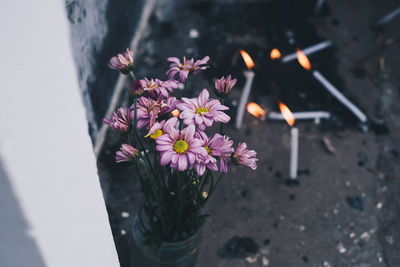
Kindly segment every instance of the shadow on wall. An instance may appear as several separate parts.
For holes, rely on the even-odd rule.
[[[17,267],[21,266],[38,267],[44,267],[45,264],[38,247],[33,237],[30,236],[29,231],[29,224],[25,218],[16,196],[13,191],[9,178],[6,173],[3,161],[0,156],[0,211],[1,215],[0,224],[0,266]]]

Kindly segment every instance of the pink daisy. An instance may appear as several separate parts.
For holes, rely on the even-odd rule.
[[[155,140],[162,135],[169,132],[172,126],[173,129],[177,125],[178,119],[175,117],[173,117],[166,121],[164,120],[160,122],[156,122],[150,129],[146,136],[144,137],[150,137],[151,139]]]
[[[114,130],[121,133],[126,133],[128,130],[130,126],[129,109],[124,110],[123,108],[119,108],[117,112],[118,112],[118,114],[114,112],[113,111],[112,116],[111,120],[110,120],[106,118],[103,119],[103,123],[107,124]]]
[[[230,158],[234,150],[232,146],[233,146],[233,141],[227,136],[222,136],[218,134],[215,135],[220,137],[214,142],[214,146],[215,146],[219,147],[216,150],[215,155],[219,157],[220,161],[220,170],[223,174],[228,172],[228,161]]]
[[[237,81],[237,79],[231,79],[231,75],[228,75],[226,79],[223,76],[221,79],[217,79],[215,82],[215,84],[216,94],[221,97],[225,97],[231,90],[236,83]]]
[[[118,150],[116,153],[115,159],[117,163],[130,161],[135,159],[139,155],[139,151],[130,145],[126,144],[122,144],[122,145],[119,152]]]
[[[256,160],[257,162],[258,160],[256,157],[257,153],[253,150],[248,150],[247,148],[247,144],[245,143],[239,143],[236,149],[236,150],[232,156],[236,163],[240,165],[244,165],[249,167],[254,170],[257,168]]]
[[[197,98],[188,99],[183,97],[181,103],[177,104],[177,108],[182,111],[180,117],[183,121],[185,125],[197,124],[199,129],[203,131],[208,127],[210,127],[213,123],[213,121],[227,123],[231,118],[221,110],[226,110],[230,109],[227,106],[221,105],[220,101],[216,99],[209,99],[209,92],[205,89],[204,89]]]
[[[178,74],[179,76],[179,81],[183,83],[185,83],[190,72],[191,72],[195,75],[199,74],[201,70],[204,70],[210,67],[208,66],[203,66],[208,62],[209,58],[208,56],[207,56],[200,60],[194,61],[194,59],[186,60],[185,56],[184,58],[183,56],[183,63],[181,63],[180,59],[179,59],[175,57],[170,57],[166,60],[173,63],[169,65],[169,69],[166,73],[166,74],[169,78],[170,79],[174,79],[175,75]]]
[[[202,146],[203,141],[194,137],[195,131],[194,125],[190,125],[181,131],[171,127],[168,133],[166,133],[156,139],[157,144],[156,148],[160,153],[160,164],[163,166],[170,164],[170,167],[175,170],[183,171],[187,169],[192,167],[195,162],[197,157],[206,157],[208,153]]]
[[[160,111],[156,101],[150,98],[144,97],[140,97],[137,101],[137,128],[140,129],[144,127],[150,127],[154,125],[158,116],[159,111]],[[132,111],[131,112],[131,120],[133,120],[134,114],[134,106],[131,106]]]
[[[160,96],[169,97],[169,93],[171,93],[176,89],[178,88],[178,81],[174,80],[162,81],[158,79],[150,79],[144,78],[144,79],[133,82],[131,86],[131,91],[134,95],[135,94],[146,92],[154,99],[156,99]]]
[[[125,74],[132,70],[133,64],[133,52],[128,48],[127,48],[125,53],[123,54],[117,54],[119,55],[113,57],[109,60],[108,65],[111,69],[119,70]]]

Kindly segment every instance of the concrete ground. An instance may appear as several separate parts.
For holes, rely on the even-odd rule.
[[[244,141],[257,150],[259,159],[257,171],[233,167],[220,184],[204,212],[211,214],[204,228],[204,237],[197,266],[277,266],[281,267],[302,266],[400,266],[400,200],[399,159],[400,109],[396,103],[399,99],[400,65],[399,35],[400,17],[394,19],[378,31],[370,27],[380,18],[398,6],[395,0],[378,1],[340,1],[328,2],[319,15],[308,15],[305,19],[320,38],[332,40],[335,46],[335,79],[342,88],[368,115],[371,125],[369,132],[361,132],[354,120],[346,120],[351,114],[341,114],[344,126],[337,128],[323,123],[319,125],[309,122],[298,122],[300,134],[299,186],[287,186],[284,181],[288,171],[289,149],[289,127],[283,122],[262,122],[246,114],[244,128],[237,132],[231,124],[226,133],[237,141]],[[219,77],[232,71],[240,79],[230,100],[236,99],[244,82],[238,67],[219,64],[227,58],[210,49],[212,36],[198,39],[189,37],[190,30],[196,29],[201,37],[208,29],[208,15],[220,12],[235,4],[255,7],[277,1],[195,1],[177,5],[172,1],[166,1],[166,7],[161,6],[152,19],[151,29],[138,52],[137,77],[156,75],[162,78],[167,65],[164,59],[169,56],[193,55],[197,57],[205,56],[207,46],[211,55],[216,54],[211,60],[215,70],[201,76],[193,82],[196,88],[213,87],[209,76]],[[140,192],[132,170],[126,167],[117,166],[112,159],[120,141],[117,135],[110,133],[103,151],[98,160],[99,169],[114,237],[122,266],[129,266],[130,229],[134,215],[141,206]],[[256,244],[256,253],[252,253],[252,242],[247,242],[242,254],[232,248],[241,242],[228,243],[234,236],[247,237]],[[269,105],[272,97],[270,93],[263,94],[256,89],[252,98]],[[249,33],[243,33],[244,39],[254,40],[257,29],[251,28]],[[235,27],[235,17],[224,20],[223,25]],[[261,40],[259,46],[271,47],[270,40]],[[241,41],[232,38],[231,42],[241,45]],[[330,99],[327,105],[340,105]],[[327,146],[327,141],[332,145],[333,150]],[[311,8],[313,3],[305,1]],[[259,75],[259,85],[263,75]],[[321,61],[325,58],[314,58]]]

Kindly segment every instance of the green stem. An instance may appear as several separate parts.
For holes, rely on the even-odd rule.
[[[136,81],[136,78],[133,72],[131,71],[130,70],[129,75],[133,81]]]
[[[213,187],[210,188],[210,192],[209,190],[207,200],[210,198],[216,188],[220,181],[223,175],[224,174],[220,174],[215,184],[211,186]]]
[[[153,175],[154,178],[157,179],[157,175],[156,172],[155,172],[150,160],[149,156],[144,145],[143,144],[141,140],[137,134],[137,131],[136,134],[136,138],[139,142],[139,144],[145,155],[146,160],[149,167],[150,171]]]
[[[134,96],[134,116],[133,125],[134,135],[137,139],[137,98],[138,97]],[[134,145],[136,148],[136,140],[134,137]]]
[[[224,124],[222,121],[220,124],[220,134],[223,135],[223,128]],[[221,104],[224,105],[224,97],[221,96]]]

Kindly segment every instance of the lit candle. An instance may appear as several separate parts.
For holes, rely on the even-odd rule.
[[[254,63],[248,53],[242,50],[240,50],[240,52],[245,62],[248,69],[248,70],[244,71],[243,73],[246,79],[246,81],[240,97],[238,108],[235,125],[236,128],[239,129],[241,128],[245,109],[251,89],[253,81],[255,74],[251,69],[254,67]]]
[[[322,42],[306,48],[301,51],[306,55],[310,55],[314,53],[329,47],[333,44],[332,43],[331,41],[326,41]],[[297,59],[297,52],[285,56],[282,58],[282,62],[285,63],[287,63],[293,60]]]
[[[280,113],[272,111],[268,112],[262,108],[257,104],[253,102],[251,102],[247,104],[247,111],[253,116],[262,120],[268,119],[269,120],[285,120],[284,116]],[[303,112],[293,112],[292,114],[296,121],[297,120],[310,120],[319,121],[322,119],[328,119],[332,118],[330,112],[324,111],[305,111]]]
[[[348,99],[334,86],[319,72],[319,71],[315,70],[312,73],[314,78],[321,83],[324,87],[328,91],[340,102],[350,110],[362,123],[366,123],[367,121],[367,116],[356,106]],[[297,55],[298,61],[302,67],[308,70],[311,70],[311,64],[309,60],[305,54],[300,50],[297,50]]]
[[[299,132],[297,128],[293,127],[295,122],[295,119],[292,113],[286,105],[280,102],[279,101],[279,106],[282,114],[285,119],[291,128],[290,134],[291,138],[290,161],[290,166],[289,179],[298,181],[297,180],[298,158],[298,144]]]

